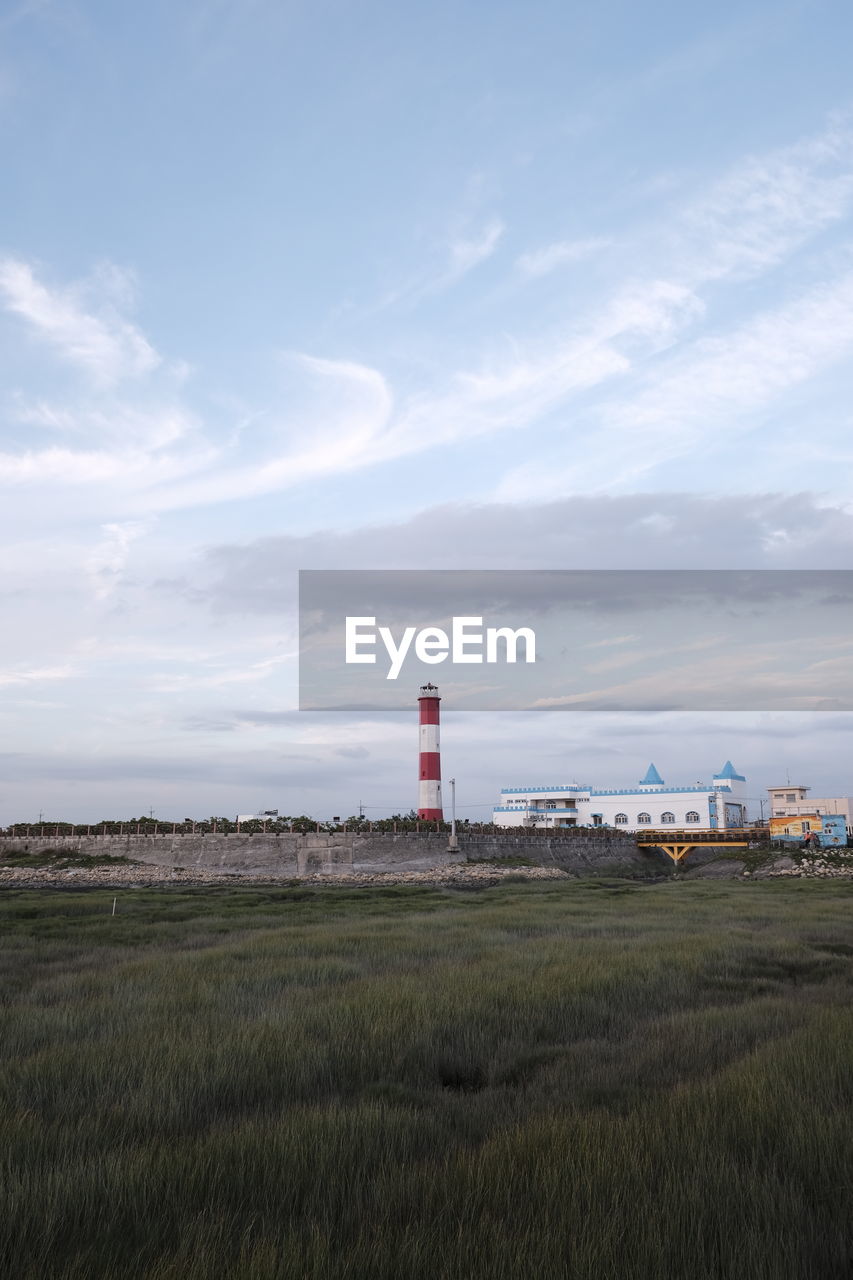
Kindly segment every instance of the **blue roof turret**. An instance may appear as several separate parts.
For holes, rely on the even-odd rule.
[[[640,781],[640,785],[663,785],[663,779],[662,779],[653,763],[650,763],[644,777]]]
[[[714,775],[714,780],[722,780],[729,781],[733,780],[744,781],[746,780],[744,776],[737,773],[731,761],[727,760],[720,772]]]

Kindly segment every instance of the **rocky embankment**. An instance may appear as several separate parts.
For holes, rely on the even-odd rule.
[[[803,857],[777,856],[761,861],[753,860],[749,863],[733,857],[717,858],[699,866],[691,866],[688,860],[682,871],[686,879],[761,879],[784,878],[827,879],[853,879],[853,850],[849,854],[835,851],[826,856]]]
[[[13,865],[0,865],[0,888],[57,888],[88,887],[121,888],[157,886],[230,885],[250,883],[287,884],[395,885],[400,884],[496,884],[508,879],[545,880],[576,879],[584,873],[552,867],[485,862],[446,864],[409,870],[399,869],[345,874],[338,870],[295,875],[290,871],[277,875],[268,871],[249,872],[244,869],[227,871],[195,867],[165,867],[151,863],[119,861],[96,865],[76,865],[72,859],[58,859],[51,863],[27,866],[22,860]],[[808,857],[779,856],[755,865],[730,857],[716,859],[698,866],[684,865],[678,874],[688,879],[769,879],[774,878],[853,879],[853,851]],[[662,879],[672,870],[661,864]]]
[[[503,866],[492,864],[444,865],[422,870],[381,872],[346,876],[339,873],[314,873],[296,877],[291,874],[276,877],[267,873],[226,872],[178,867],[169,870],[148,864],[137,863],[79,867],[45,866],[38,867],[0,866],[0,888],[42,887],[55,888],[86,887],[124,888],[131,887],[235,884],[239,883],[320,884],[369,885],[422,884],[497,883],[510,877],[535,880],[572,878],[569,874],[557,868],[529,866]]]
[[[806,878],[834,878],[849,879],[853,878],[853,854],[833,853],[827,856],[818,855],[796,859],[788,857],[777,858],[765,866],[759,867],[751,872],[747,869],[742,874],[756,878],[776,878],[783,877]]]

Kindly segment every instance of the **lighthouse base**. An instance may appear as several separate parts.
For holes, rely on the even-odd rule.
[[[417,816],[419,820],[434,821],[443,821],[443,810],[439,808],[419,808],[417,812]]]

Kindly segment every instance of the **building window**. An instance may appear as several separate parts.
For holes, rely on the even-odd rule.
[[[626,813],[617,813],[614,820],[615,824],[628,824],[628,817]]]
[[[675,816],[673,812],[666,811],[661,814],[661,824],[673,824],[675,821]]]
[[[651,815],[646,812],[642,812],[638,814],[637,820],[638,824],[649,824],[651,821]]]
[[[795,794],[791,793],[787,793],[785,797],[786,802],[790,803],[795,802],[796,798]]]
[[[693,810],[687,812],[686,817],[686,822],[700,822],[700,815],[697,811]]]

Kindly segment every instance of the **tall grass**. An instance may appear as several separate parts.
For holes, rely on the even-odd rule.
[[[0,1273],[23,1280],[364,1278],[425,1280],[547,1277],[697,1280],[840,1280],[851,1275],[853,1156],[853,894],[848,884],[798,881],[757,884],[542,882],[461,893],[421,887],[128,890],[111,917],[113,891],[10,892],[0,904],[0,1192]]]

